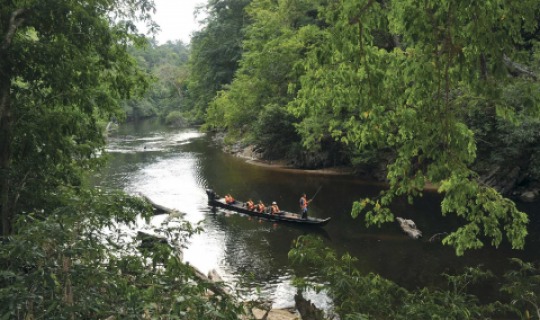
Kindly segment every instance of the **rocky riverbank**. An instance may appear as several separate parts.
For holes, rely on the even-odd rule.
[[[261,154],[255,150],[254,146],[250,145],[246,147],[241,147],[239,144],[232,147],[224,148],[224,151],[246,160],[247,163],[259,166],[270,167],[277,170],[281,170],[298,173],[309,173],[333,175],[352,175],[356,173],[352,168],[346,167],[337,167],[317,169],[301,169],[293,167],[284,160],[263,160]]]

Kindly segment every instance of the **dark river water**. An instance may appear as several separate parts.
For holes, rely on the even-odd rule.
[[[509,267],[509,257],[518,257],[527,261],[536,261],[540,258],[538,221],[532,218],[525,250],[511,250],[506,242],[497,249],[492,247],[470,252],[457,258],[452,248],[427,241],[434,234],[454,230],[460,222],[454,217],[441,217],[438,193],[426,193],[411,206],[405,201],[397,201],[393,207],[396,216],[412,219],[423,233],[423,238],[415,241],[404,234],[397,223],[386,224],[382,228],[366,227],[362,218],[353,219],[350,214],[353,201],[378,194],[381,186],[351,177],[285,171],[249,164],[244,160],[222,152],[213,142],[211,136],[201,133],[196,129],[171,129],[153,121],[124,124],[110,136],[108,150],[110,157],[109,166],[98,175],[99,184],[105,188],[119,188],[131,193],[142,193],[161,205],[186,213],[185,219],[194,224],[200,223],[205,231],[191,238],[183,258],[204,272],[215,269],[227,283],[236,283],[241,274],[251,274],[247,288],[261,288],[261,294],[278,308],[292,306],[295,289],[291,284],[292,270],[286,257],[293,240],[301,234],[314,233],[320,235],[328,246],[340,253],[348,252],[359,260],[358,267],[363,272],[375,272],[409,289],[427,286],[438,286],[444,283],[440,274],[460,272],[465,266],[482,265],[499,275]],[[309,209],[310,216],[331,217],[331,222],[323,228],[304,228],[258,220],[239,214],[221,211],[214,214],[208,206],[205,191],[209,186],[219,194],[231,193],[238,199],[262,200],[266,203],[276,200],[282,209],[296,211],[301,193],[306,192],[310,196],[322,187]],[[477,289],[477,294],[484,299],[492,297],[494,290],[489,283]],[[540,210],[536,204],[520,204],[520,208],[537,218]],[[322,294],[313,294],[310,298],[323,308],[329,305],[328,299]],[[157,215],[152,223],[159,224],[165,217]]]

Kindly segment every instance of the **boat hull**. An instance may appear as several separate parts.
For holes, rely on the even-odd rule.
[[[292,223],[304,225],[324,226],[330,221],[330,217],[322,219],[323,218],[309,217],[304,219],[298,214],[286,211],[282,211],[278,214],[274,214],[249,210],[244,202],[236,201],[232,204],[227,204],[224,199],[220,197],[212,190],[207,190],[206,192],[208,196],[208,204],[213,207],[218,207],[241,213],[261,218],[272,221]]]

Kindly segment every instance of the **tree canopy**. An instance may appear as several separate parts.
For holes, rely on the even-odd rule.
[[[393,220],[393,215],[386,207],[396,196],[419,196],[427,182],[436,184],[443,195],[442,214],[455,213],[467,222],[443,241],[454,246],[458,254],[463,254],[464,250],[483,246],[484,235],[495,246],[500,244],[504,232],[514,248],[522,248],[526,234],[527,216],[490,186],[481,184],[477,173],[472,169],[477,149],[474,131],[466,125],[467,114],[474,108],[482,108],[484,113],[496,117],[514,113],[517,106],[502,101],[502,93],[508,85],[519,81],[521,85],[530,87],[528,99],[537,99],[536,82],[512,78],[504,63],[507,56],[513,61],[528,62],[527,54],[519,46],[525,42],[523,33],[536,31],[538,8],[536,2],[510,3],[505,2],[464,4],[458,1],[432,2],[399,1],[390,3],[367,1],[344,1],[342,5],[326,7],[323,13],[331,26],[322,33],[325,45],[313,51],[305,63],[307,72],[297,99],[291,105],[291,111],[304,119],[297,125],[305,135],[331,134],[333,138],[361,149],[374,146],[379,149],[389,148],[396,156],[389,162],[387,178],[391,187],[377,199],[365,199],[356,203],[352,211],[355,216],[365,209],[368,224],[377,224]],[[309,119],[319,114],[331,114],[327,122],[314,128],[309,128]],[[388,33],[394,37],[394,44],[384,48],[378,38],[381,33]],[[538,105],[533,105],[527,113],[538,114]]]
[[[213,99],[217,91],[231,82],[241,57],[242,49],[243,32],[249,21],[243,9],[251,0],[210,0],[206,7],[207,15],[205,28],[195,33],[191,39],[190,66],[190,74],[188,88],[188,96],[190,100],[190,106],[195,118],[203,123],[208,105]]]
[[[376,198],[359,200],[353,207],[353,217],[365,211],[367,224],[378,224],[394,220],[387,206],[397,197],[406,197],[411,201],[422,194],[426,183],[435,184],[443,196],[442,209],[444,215],[452,213],[463,218],[464,224],[445,239],[460,254],[469,249],[482,247],[486,241],[497,247],[505,236],[515,249],[523,247],[528,219],[506,195],[520,183],[538,183],[538,142],[539,91],[538,76],[539,6],[537,1],[464,3],[459,1],[308,1],[276,1],[254,0],[245,8],[251,22],[245,29],[242,57],[232,83],[217,94],[214,102],[205,99],[209,107],[206,121],[209,128],[225,129],[231,137],[255,144],[267,157],[292,158],[291,162],[304,167],[340,164],[385,167],[389,189]],[[217,44],[202,32],[199,39]]]
[[[186,236],[198,231],[186,223],[163,227],[165,238],[135,239],[129,229],[140,217],[148,219],[153,212],[145,202],[119,192],[105,191],[89,187],[86,178],[104,159],[102,153],[105,145],[104,128],[108,120],[124,117],[120,103],[147,88],[148,78],[128,51],[133,46],[145,44],[147,40],[137,32],[134,22],[140,18],[146,20],[154,8],[151,0],[36,1],[5,1],[0,8],[0,208],[1,212],[0,255],[0,318],[13,319],[52,318],[56,319],[145,318],[234,319],[244,314],[244,306],[219,289],[209,296],[206,289],[219,288],[219,284],[201,281],[192,268],[182,262],[175,245],[182,246]]]
[[[127,52],[127,46],[139,43],[145,39],[138,35],[132,19],[146,17],[153,8],[153,1],[95,1],[90,5],[69,1],[59,1],[52,3],[40,1],[8,2],[0,9],[1,20],[0,74],[0,193],[2,217],[2,234],[9,234],[16,212],[39,209],[57,187],[66,184],[76,186],[80,184],[78,172],[89,167],[104,142],[99,125],[100,120],[107,120],[113,115],[120,117],[119,100],[134,95],[136,87],[144,87],[146,81]]]
[[[152,42],[148,45],[141,48],[130,46],[129,53],[134,57],[138,64],[152,79],[148,89],[145,93],[143,97],[134,97],[126,101],[122,104],[128,119],[138,119],[156,116],[165,117],[172,112],[178,112],[186,114],[188,105],[186,94],[189,75],[188,65],[189,51],[189,46],[180,41],[174,42],[169,42],[162,45],[158,45]]]

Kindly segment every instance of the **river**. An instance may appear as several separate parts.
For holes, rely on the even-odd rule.
[[[166,127],[155,121],[122,124],[109,138],[108,150],[110,162],[96,177],[100,187],[122,189],[131,194],[142,193],[157,203],[186,213],[185,219],[204,228],[204,232],[191,237],[183,258],[204,272],[215,269],[227,283],[237,283],[240,275],[251,275],[245,285],[250,289],[260,288],[262,297],[272,301],[275,308],[291,307],[296,289],[290,284],[292,272],[287,256],[293,240],[302,234],[315,233],[323,237],[326,244],[340,253],[348,252],[359,260],[358,267],[362,272],[375,272],[409,289],[437,286],[444,282],[440,274],[460,272],[465,266],[483,265],[499,275],[509,267],[509,257],[517,257],[529,261],[537,261],[540,256],[538,240],[540,232],[537,221],[532,220],[525,250],[512,250],[506,242],[497,249],[489,246],[484,249],[469,252],[457,258],[452,248],[427,240],[434,234],[454,230],[460,221],[453,216],[441,217],[440,196],[434,192],[427,192],[411,206],[405,201],[397,201],[392,208],[397,216],[412,219],[423,233],[423,238],[416,240],[407,237],[395,222],[379,227],[366,228],[362,218],[353,219],[350,214],[353,201],[378,194],[381,186],[347,176],[328,175],[305,172],[292,172],[249,164],[244,160],[225,153],[212,141],[212,137],[193,128],[182,129]],[[310,206],[309,214],[318,217],[332,217],[331,222],[323,228],[303,228],[257,220],[243,215],[221,211],[215,213],[207,206],[206,188],[212,188],[219,194],[231,193],[238,199],[263,200],[266,204],[276,200],[282,209],[294,211],[298,208],[298,200],[302,192],[312,195],[320,188],[320,192]],[[489,283],[478,288],[478,296],[487,299],[492,297],[494,288]],[[536,204],[520,204],[520,209],[536,217],[540,211]],[[325,308],[329,303],[325,296],[313,294],[310,298],[319,306]],[[158,224],[165,218],[156,215],[152,223]]]

